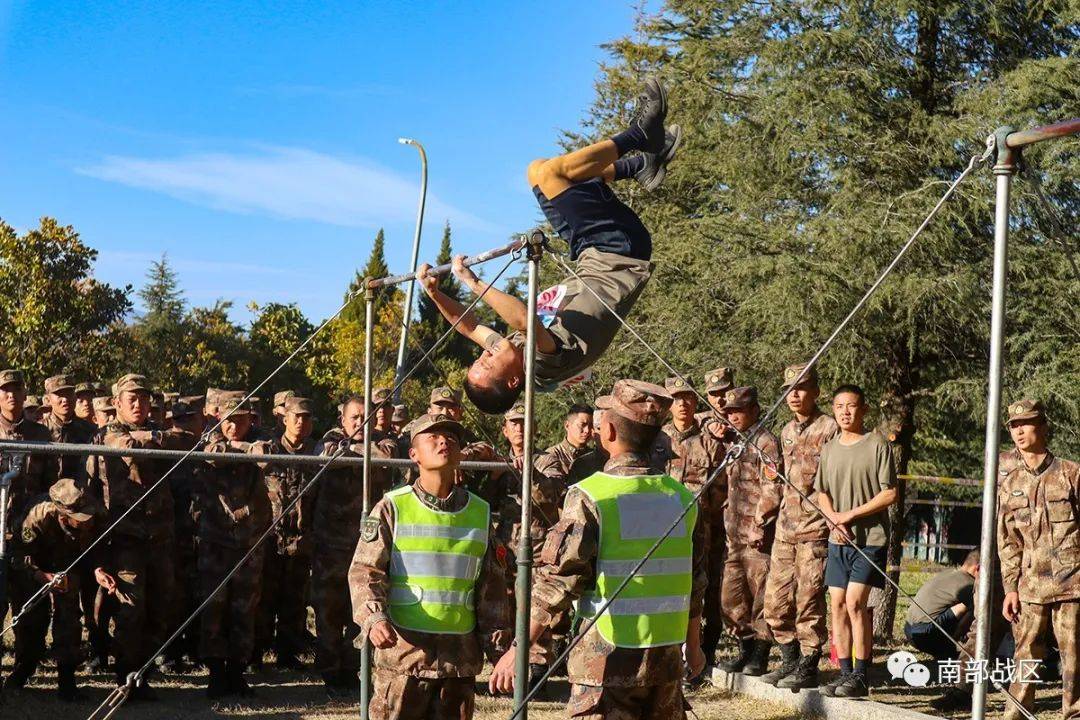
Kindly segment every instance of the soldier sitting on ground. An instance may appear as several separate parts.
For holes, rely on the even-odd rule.
[[[483,667],[483,653],[493,660],[510,644],[510,619],[503,568],[496,555],[489,504],[456,483],[463,427],[449,417],[426,415],[414,424],[409,457],[420,466],[416,484],[393,490],[374,507],[363,528],[348,575],[354,619],[362,631],[357,644],[369,639],[374,646],[374,691],[370,710],[372,720],[467,720],[473,716],[475,677]]]

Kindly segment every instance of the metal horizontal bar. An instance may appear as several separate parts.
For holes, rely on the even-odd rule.
[[[522,236],[508,244],[464,259],[464,265],[468,267],[486,262],[509,254],[522,248],[527,242],[526,237]],[[412,272],[403,274],[376,279],[369,280],[367,286],[369,290],[398,284],[415,279],[419,273]],[[452,263],[434,266],[427,271],[429,276],[438,276],[448,274],[452,268]]]
[[[904,474],[897,477],[906,481],[914,481],[932,483],[979,487],[982,487],[982,481],[968,478],[957,478],[941,476],[932,476]]]
[[[1048,125],[1015,132],[1008,135],[1006,139],[1007,147],[1015,149],[1046,140],[1073,135],[1080,133],[1080,118],[1075,118]]]
[[[949,500],[916,498],[906,500],[906,504],[917,505],[960,507],[966,507],[975,508],[983,506],[981,502],[957,501]]]
[[[269,463],[286,466],[308,466],[319,467],[326,464],[328,458],[315,455],[290,455],[286,454],[256,455],[241,453],[214,453],[142,448],[115,448],[98,445],[87,445],[25,441],[0,440],[0,452],[63,456],[68,455],[91,455],[107,457],[124,457],[171,460],[176,461],[186,457],[191,460],[233,463]],[[496,461],[464,461],[460,463],[460,469],[472,471],[495,471],[507,469],[507,463]],[[415,463],[408,459],[400,458],[380,458],[372,457],[371,464],[380,467],[416,467]],[[363,457],[340,457],[333,462],[335,466],[362,468]]]
[[[902,547],[919,547],[938,548],[953,549],[970,550],[979,547],[978,545],[955,544],[937,543],[915,543],[903,542]]]

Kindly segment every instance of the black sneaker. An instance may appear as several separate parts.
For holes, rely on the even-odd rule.
[[[930,701],[929,703],[932,708],[941,712],[952,712],[964,710],[970,710],[972,706],[972,700],[971,693],[958,688],[947,688],[941,696]]]
[[[867,684],[865,675],[860,672],[853,672],[841,683],[836,686],[834,693],[834,697],[843,698],[866,698],[869,694],[869,690]]]
[[[846,681],[849,676],[850,675],[847,673],[842,672],[832,680],[818,687],[819,694],[826,697],[834,697],[836,696],[835,692],[837,687]]]
[[[649,78],[644,84],[636,100],[635,108],[631,117],[630,124],[639,126],[646,134],[646,140],[640,149],[645,153],[661,153],[665,145],[665,136],[664,123],[667,111],[667,93],[662,84],[655,78]]]
[[[664,146],[660,153],[644,153],[645,165],[633,176],[646,191],[653,191],[661,185],[666,177],[666,168],[668,164],[674,157],[682,141],[682,133],[680,125],[673,125],[666,129]]]

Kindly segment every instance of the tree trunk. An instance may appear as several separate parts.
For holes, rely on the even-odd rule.
[[[915,369],[903,342],[897,342],[890,354],[887,383],[881,397],[882,419],[879,430],[889,441],[894,454],[898,474],[905,474],[911,454],[914,431],[914,405]],[[892,581],[899,584],[903,541],[905,533],[906,510],[905,506],[906,482],[898,480],[897,488],[898,494],[897,501],[889,509],[891,531],[888,539],[885,570]],[[898,593],[893,585],[886,584],[881,601],[874,612],[874,635],[877,640],[887,641],[892,639]]]

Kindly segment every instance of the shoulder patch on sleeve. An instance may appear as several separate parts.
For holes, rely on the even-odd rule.
[[[32,528],[28,527],[24,527],[22,530],[22,541],[27,544],[33,543],[36,538],[36,534]]]
[[[361,538],[364,542],[372,542],[378,537],[379,521],[377,518],[369,516],[362,521]]]

